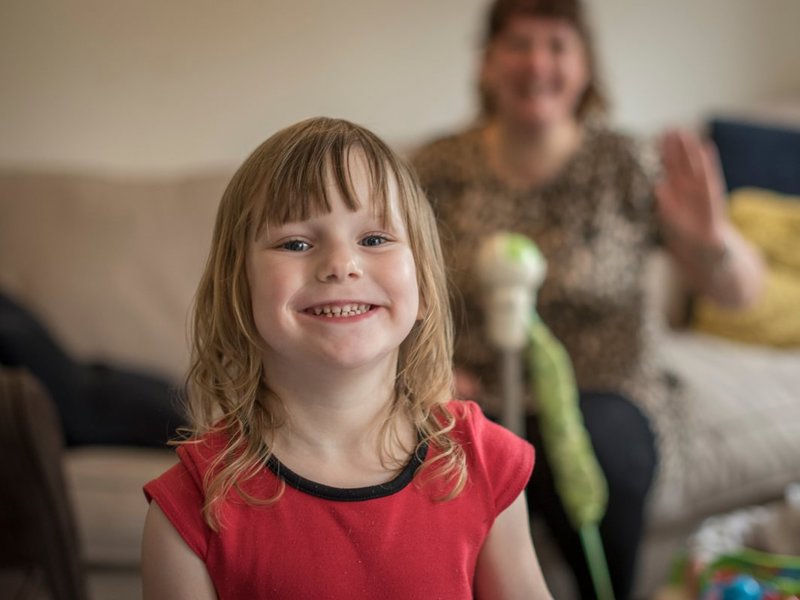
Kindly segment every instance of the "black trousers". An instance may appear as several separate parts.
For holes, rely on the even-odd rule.
[[[607,480],[609,492],[608,508],[600,528],[616,600],[630,599],[636,566],[637,553],[642,536],[645,501],[654,477],[657,461],[654,437],[647,420],[635,405],[618,394],[582,392],[580,402],[585,425],[591,439],[599,463]],[[574,574],[581,599],[596,598],[584,553],[578,536],[571,526],[557,493],[536,418],[530,417],[527,424],[528,438],[536,448],[537,456],[535,468],[527,489],[527,497],[532,517],[542,517]]]
[[[62,424],[67,445],[96,444],[118,444],[152,446],[162,445],[175,434],[176,427],[183,423],[178,389],[163,377],[107,364],[86,364],[75,361],[61,348],[41,323],[29,311],[9,297],[0,293],[0,364],[13,367],[24,367],[39,379],[49,393],[57,407]]]

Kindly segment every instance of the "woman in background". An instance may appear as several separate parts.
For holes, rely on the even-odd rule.
[[[481,240],[499,230],[517,231],[535,240],[548,262],[548,274],[538,297],[538,312],[565,346],[574,364],[585,423],[609,486],[609,504],[601,529],[617,599],[631,596],[646,499],[658,463],[666,467],[678,450],[677,430],[673,425],[681,404],[679,384],[660,369],[653,355],[653,319],[644,302],[644,268],[649,251],[658,243],[665,246],[697,291],[726,306],[744,306],[756,299],[761,288],[762,266],[759,256],[731,226],[725,215],[724,187],[713,149],[688,132],[670,131],[661,139],[662,177],[657,183],[649,176],[631,139],[610,130],[603,121],[608,106],[600,86],[590,32],[580,0],[496,0],[489,9],[480,74],[481,117],[473,127],[425,145],[413,158],[423,184],[437,210],[448,266],[457,291],[456,385],[459,395],[481,399],[487,409],[498,414],[499,381],[496,356],[484,339],[480,287],[472,270]],[[577,534],[572,530],[555,491],[531,406],[527,436],[540,449],[539,462],[528,488],[531,511],[543,516],[574,573],[582,598],[595,597]]]

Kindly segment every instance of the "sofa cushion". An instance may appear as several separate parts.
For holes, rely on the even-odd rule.
[[[135,179],[88,177],[30,172],[0,171],[0,285],[39,315],[66,347],[81,358],[108,360],[166,374],[175,378],[181,377],[187,365],[186,321],[188,312],[209,248],[215,212],[229,175],[225,173],[186,177]]]
[[[64,464],[68,490],[71,495],[76,512],[80,540],[84,560],[91,566],[137,568],[140,558],[141,536],[148,505],[142,490],[142,486],[168,469],[178,460],[173,450],[143,449],[119,447],[87,446],[69,450],[66,454]]]
[[[800,171],[797,167],[800,162],[800,122],[791,118],[787,120],[777,115],[770,117],[752,115],[744,117],[720,117],[710,121],[710,137],[716,145],[729,191],[744,187],[758,187],[789,194],[800,195]]]
[[[746,238],[758,247],[763,252],[768,263],[795,270],[800,272],[800,196],[786,195],[755,188],[745,188],[731,194],[730,216],[733,222]]]
[[[797,399],[800,388],[800,350],[785,350],[741,344],[694,332],[671,332],[662,337],[660,351],[666,366],[682,380],[686,387],[685,406],[680,407],[681,421],[675,425],[680,428],[681,452],[680,473],[669,474],[669,480],[677,483],[680,489],[662,490],[662,497],[653,498],[652,515],[655,528],[670,528],[681,522],[780,497],[787,483],[800,480],[800,404]]]
[[[748,343],[782,346],[800,346],[800,247],[800,197],[785,196],[767,191],[749,188],[736,191],[731,196],[731,219],[737,227],[763,254],[767,269],[764,289],[758,301],[750,308],[734,310],[722,308],[702,298],[696,300],[694,317],[696,329]]]
[[[767,272],[763,290],[757,303],[745,309],[726,309],[701,299],[696,300],[694,317],[696,329],[714,335],[752,344],[782,347],[800,347],[800,277],[800,273],[780,267],[771,267]]]

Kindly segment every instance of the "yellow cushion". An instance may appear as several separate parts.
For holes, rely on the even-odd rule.
[[[766,275],[765,286],[761,296],[756,304],[744,310],[733,310],[725,309],[702,299],[698,300],[695,309],[695,327],[701,331],[747,343],[785,347],[800,345],[800,272],[780,267],[771,267]]]
[[[780,265],[800,271],[800,197],[783,195],[765,190],[746,188],[732,193],[730,203],[730,218],[744,236],[761,249],[769,265]]]
[[[800,345],[800,198],[786,196],[763,190],[743,189],[734,193],[731,198],[731,219],[744,236],[760,249],[766,259],[767,269],[764,290],[755,305],[742,310],[731,310],[722,308],[702,298],[697,300],[694,316],[696,328],[705,332],[748,343],[783,347]]]

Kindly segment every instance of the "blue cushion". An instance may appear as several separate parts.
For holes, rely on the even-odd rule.
[[[792,128],[769,125],[730,119],[717,118],[710,121],[710,136],[716,145],[719,152],[722,167],[729,191],[744,187],[755,187],[792,195],[800,195],[800,126]]]

